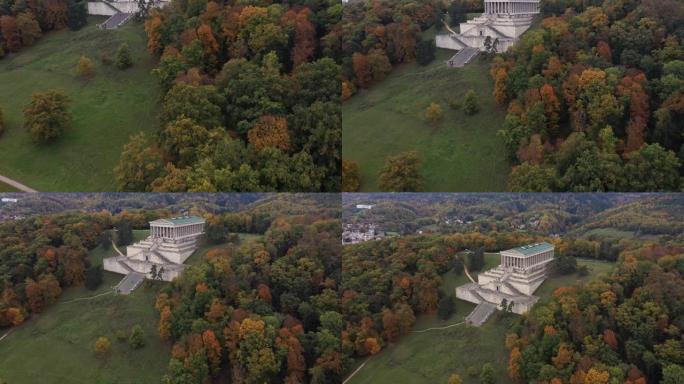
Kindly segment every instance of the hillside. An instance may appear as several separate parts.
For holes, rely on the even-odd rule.
[[[4,113],[7,131],[0,137],[0,174],[12,178],[40,191],[115,191],[113,169],[119,160],[122,148],[132,134],[142,131],[152,132],[157,125],[159,90],[157,81],[151,72],[154,67],[153,59],[146,50],[146,38],[141,23],[129,23],[120,29],[102,31],[95,25],[104,19],[92,17],[86,27],[78,31],[63,30],[47,34],[34,45],[0,59],[0,88],[13,90],[0,94],[0,106]],[[30,101],[33,93],[52,89],[62,89],[72,101],[70,109],[73,114],[73,127],[57,141],[48,145],[33,144],[23,125],[23,109]],[[125,71],[118,70],[113,64],[105,65],[100,59],[106,54],[112,59],[121,43],[128,43],[133,59],[133,66]],[[76,76],[75,67],[81,55],[89,56],[95,64],[95,74],[89,81]]]

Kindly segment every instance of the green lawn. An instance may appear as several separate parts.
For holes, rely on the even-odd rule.
[[[146,38],[141,23],[130,23],[117,30],[100,31],[95,24],[103,19],[91,18],[88,26],[77,32],[66,30],[47,34],[34,46],[0,60],[0,88],[6,90],[0,94],[0,106],[3,110],[8,131],[0,137],[0,173],[41,191],[111,191],[116,189],[112,170],[118,162],[122,148],[132,134],[142,131],[152,132],[157,124],[159,89],[157,82],[151,71],[154,67],[153,58],[146,52]],[[74,118],[73,127],[56,142],[40,146],[33,144],[23,126],[23,109],[30,101],[32,93],[61,88],[72,100],[71,109]],[[105,53],[114,58],[119,44],[127,42],[132,52],[134,66],[124,72],[111,65],[104,65],[99,58]],[[90,57],[95,63],[95,75],[90,81],[77,78],[74,68],[81,54]]]
[[[159,383],[170,357],[170,346],[158,339],[156,327],[158,316],[154,307],[156,294],[163,283],[146,283],[128,296],[109,294],[89,300],[70,302],[74,299],[110,292],[112,287],[122,279],[121,275],[105,272],[103,285],[96,291],[89,291],[84,288],[68,288],[58,301],[41,314],[34,317],[16,329],[0,343],[0,377],[12,384],[35,383],[85,383],[122,384]],[[116,330],[129,330],[135,324],[141,325],[145,331],[146,346],[138,350],[131,349],[126,342],[119,342],[115,337]],[[96,358],[92,350],[94,342],[100,336],[108,337],[112,343],[112,355],[107,359]],[[115,251],[98,248],[91,252],[91,260],[95,263],[100,263],[102,258],[113,255]],[[136,239],[145,236],[147,231],[136,231]]]
[[[18,192],[18,190],[11,186],[7,184],[0,182],[0,192]]]
[[[348,384],[396,384],[445,383],[451,373],[458,373],[465,383],[474,384],[479,382],[478,378],[472,378],[467,375],[468,366],[480,368],[485,362],[491,362],[494,366],[499,383],[510,383],[506,372],[508,353],[504,343],[507,330],[516,315],[503,316],[496,312],[481,328],[461,325],[441,330],[432,330],[425,332],[413,332],[403,337],[395,344],[387,346],[381,353],[372,357],[360,371],[350,380]],[[575,283],[587,282],[612,269],[615,264],[590,260],[579,260],[579,265],[589,265],[590,275],[581,278],[575,275],[548,279],[535,293],[543,298],[548,296],[558,287]],[[442,327],[463,321],[476,305],[456,299],[456,310],[449,320],[441,320],[435,315],[422,315],[417,320],[413,330],[423,330],[434,327]],[[469,281],[465,275],[450,271],[442,276],[442,290],[453,295],[456,287]],[[499,264],[499,253],[486,253],[486,269]],[[356,367],[362,362],[358,361]]]
[[[477,58],[463,68],[447,68],[445,61],[455,53],[447,50],[438,50],[436,60],[424,68],[414,63],[397,67],[388,78],[366,90],[359,93],[343,104],[343,158],[357,161],[361,169],[361,191],[375,191],[379,189],[377,175],[386,158],[408,150],[416,150],[422,158],[422,174],[425,179],[424,191],[501,191],[505,189],[510,167],[506,158],[503,142],[496,134],[504,123],[505,111],[497,105],[491,95],[493,83],[489,75],[489,64]],[[468,89],[473,89],[477,94],[481,109],[475,116],[468,116],[461,110],[452,110],[446,102],[451,98],[461,100]],[[425,109],[432,102],[439,103],[445,113],[442,123],[434,127],[427,124],[424,118]]]

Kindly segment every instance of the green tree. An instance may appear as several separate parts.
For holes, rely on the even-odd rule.
[[[550,167],[535,165],[526,162],[513,168],[509,177],[508,186],[509,191],[514,192],[552,192],[556,177],[555,170]]]
[[[479,106],[476,94],[473,89],[467,91],[464,97],[463,104],[463,108],[464,112],[468,115],[473,115],[479,112],[480,107]]]
[[[675,364],[671,364],[664,367],[662,372],[663,376],[661,384],[673,384],[684,383],[684,367]]]
[[[130,336],[128,341],[130,346],[134,349],[139,349],[145,346],[144,333],[140,325],[136,325],[132,327]]]
[[[482,367],[482,369],[480,373],[480,383],[483,384],[493,384],[496,382],[495,377],[494,368],[492,364],[490,363],[485,363]]]
[[[69,105],[69,99],[65,93],[61,91],[54,90],[41,93],[34,93],[30,104],[24,108],[25,127],[28,131],[34,143],[48,143],[60,137],[65,131],[71,127],[72,121],[72,116],[68,109]]]
[[[207,129],[211,129],[222,125],[222,115],[220,106],[224,104],[224,100],[213,86],[196,86],[182,83],[178,83],[172,87],[170,91],[164,96],[161,115],[162,123],[166,125],[183,117],[191,119],[197,124]]]
[[[142,132],[131,137],[130,141],[124,147],[119,163],[114,170],[118,191],[149,191],[152,182],[163,174],[164,170],[164,164],[161,151],[157,148],[148,144],[144,133]]]
[[[179,119],[168,123],[160,136],[161,144],[166,153],[172,157],[179,166],[191,165],[196,162],[202,145],[209,139],[209,131],[189,118],[181,117]]]
[[[131,54],[130,49],[127,43],[122,43],[119,47],[117,51],[116,58],[116,65],[118,69],[124,70],[131,67],[133,63]]]
[[[416,151],[409,151],[393,156],[387,158],[383,167],[379,173],[379,183],[381,191],[404,192],[417,191],[421,189],[423,182],[422,178],[419,173],[420,169],[420,159]]]
[[[676,191],[680,188],[680,181],[679,171],[681,164],[678,158],[674,152],[666,150],[658,144],[651,144],[645,146],[627,161],[625,165],[625,175],[627,176],[628,190],[637,192]]]
[[[120,246],[124,246],[127,245],[132,244],[134,240],[134,236],[132,226],[130,222],[126,220],[124,220],[116,226],[117,239],[116,244]]]
[[[68,0],[67,2],[68,6],[67,11],[67,23],[68,27],[72,30],[78,30],[87,25],[87,19],[88,15],[87,6],[87,1],[83,0]]]

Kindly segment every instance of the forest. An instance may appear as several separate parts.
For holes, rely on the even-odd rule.
[[[556,290],[549,301],[534,308],[528,317],[520,320],[506,339],[506,346],[510,349],[508,375],[517,382],[574,383],[641,383],[656,382],[674,384],[684,381],[683,348],[680,332],[682,324],[682,295],[684,291],[683,269],[684,249],[681,242],[677,244],[645,244],[621,250],[619,267],[612,275],[584,286],[563,287]]]
[[[514,191],[679,191],[682,186],[684,147],[682,108],[684,53],[682,46],[684,18],[684,4],[675,0],[613,0],[582,2],[563,0],[549,0],[542,3],[543,20],[524,35],[521,40],[511,51],[495,58],[490,71],[495,83],[493,95],[500,104],[507,107],[506,123],[500,133],[506,144],[509,157],[515,164],[509,182],[509,188]]]
[[[134,135],[125,146],[115,174],[119,190],[168,192],[197,191],[339,191],[340,166],[341,116],[339,105],[340,77],[338,30],[343,5],[334,0],[275,3],[266,0],[248,2],[178,1],[167,7],[152,10],[145,22],[149,53],[159,58],[159,65],[154,71],[162,87],[160,126],[153,138],[142,134]]]

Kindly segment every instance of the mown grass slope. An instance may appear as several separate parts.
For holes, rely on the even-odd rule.
[[[119,29],[103,31],[95,26],[102,18],[91,18],[89,24],[80,31],[65,30],[47,34],[35,45],[0,60],[0,107],[4,112],[7,131],[0,138],[0,173],[40,191],[115,191],[113,169],[118,162],[122,148],[132,134],[142,131],[152,132],[156,126],[160,88],[151,72],[154,67],[154,59],[146,52],[146,38],[141,23],[130,23]],[[24,127],[23,109],[30,102],[32,93],[61,88],[72,100],[73,128],[56,142],[45,145],[34,145]],[[106,65],[100,60],[104,53],[114,58],[119,45],[125,42],[130,46],[134,66],[124,71],[119,70],[113,65]],[[95,64],[95,75],[89,80],[79,78],[74,70],[80,55],[91,57]]]

